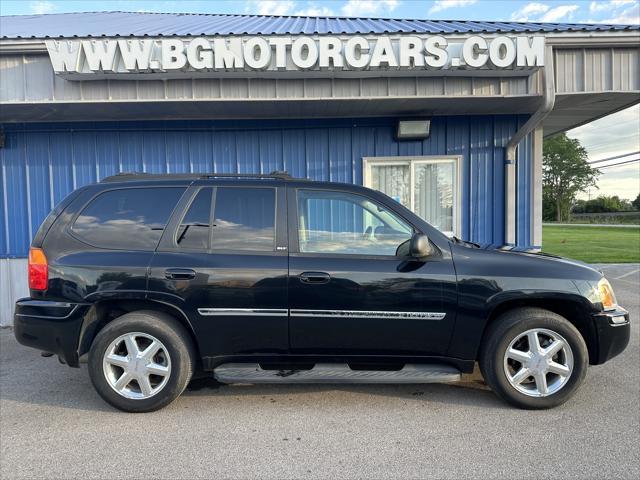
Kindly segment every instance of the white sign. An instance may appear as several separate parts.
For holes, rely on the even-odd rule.
[[[474,36],[464,39],[449,40],[439,35],[419,36],[383,36],[370,37],[298,36],[292,37],[270,36],[138,39],[47,40],[46,44],[55,73],[86,78],[127,74],[153,74],[207,72],[211,73],[254,72],[328,71],[335,73],[353,71],[389,72],[443,70],[502,70],[531,69],[544,66],[544,36],[504,36],[492,37]]]

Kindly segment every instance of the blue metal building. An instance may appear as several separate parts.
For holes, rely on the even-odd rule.
[[[0,244],[3,256],[26,257],[30,241],[42,220],[55,205],[74,189],[122,171],[158,173],[197,172],[261,173],[284,170],[297,177],[363,184],[363,157],[462,155],[462,237],[487,245],[500,246],[504,244],[503,219],[503,180],[504,146],[524,119],[514,115],[476,117],[439,117],[433,120],[429,139],[399,142],[394,137],[397,120],[392,118],[373,119],[289,120],[248,121],[108,122],[77,124],[10,124],[5,126],[5,146],[2,150],[2,184],[5,194],[0,200],[0,217],[4,229]],[[527,219],[531,206],[527,199],[531,181],[528,155],[522,155],[518,164],[523,171],[518,176],[520,219]],[[529,224],[525,221],[519,223],[517,237],[528,238]],[[25,207],[18,216],[15,206]]]
[[[543,136],[573,127],[638,102],[640,86],[638,26],[556,24],[222,15],[145,14],[110,12],[98,13],[0,17],[0,242],[0,323],[9,323],[12,300],[26,290],[24,258],[36,229],[54,205],[75,188],[121,171],[262,173],[284,169],[294,176],[362,184],[385,191],[445,231],[487,246],[532,249],[541,247],[541,156]],[[449,61],[440,67],[420,68],[419,61],[403,66],[405,41],[427,42],[444,37]],[[472,61],[488,51],[508,58],[509,49],[533,44],[540,36],[545,44],[534,65],[517,65],[515,49],[512,65],[500,66],[500,58],[475,68]],[[374,55],[378,44],[388,43],[393,51],[377,52],[397,59],[350,70],[349,41],[362,43],[357,55]],[[402,139],[398,134],[399,121],[429,120],[429,130],[419,138]],[[296,42],[307,42],[306,58],[318,47],[319,64],[309,67],[296,66]],[[334,40],[344,55],[327,67],[322,65],[323,39]],[[233,39],[239,39],[245,56],[233,65]],[[184,42],[185,65],[175,68],[169,64],[184,54],[175,39]],[[285,60],[277,60],[275,38],[284,43]],[[214,57],[232,55],[222,69],[214,67]],[[483,49],[483,43],[505,42],[502,50]],[[148,57],[126,61],[134,47]],[[229,51],[214,50],[214,39],[222,39]],[[252,67],[265,53],[270,63]],[[470,53],[463,53],[468,41],[476,42]],[[196,49],[194,39],[204,39]],[[259,51],[268,42],[270,51]]]

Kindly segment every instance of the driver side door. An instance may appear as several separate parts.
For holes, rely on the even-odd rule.
[[[434,255],[420,260],[397,254],[409,250],[404,247],[417,229],[386,205],[358,193],[289,187],[288,196],[290,248],[289,263],[290,353],[307,354],[366,355],[437,355],[446,352],[455,319],[456,293],[454,268],[449,254],[442,255],[436,247]]]

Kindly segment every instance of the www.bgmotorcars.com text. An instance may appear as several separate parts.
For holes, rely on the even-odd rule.
[[[55,71],[59,74],[134,73],[180,71],[226,72],[320,70],[345,71],[372,70],[400,71],[404,70],[483,69],[529,69],[544,66],[545,41],[543,36],[503,36],[489,37],[477,36],[450,39],[437,35],[421,36],[347,36],[343,37],[327,36],[269,36],[176,38],[134,39],[47,40],[46,45]]]

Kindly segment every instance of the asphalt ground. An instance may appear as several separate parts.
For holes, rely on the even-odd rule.
[[[111,408],[100,399],[91,386],[85,366],[78,370],[61,365],[53,358],[42,358],[38,352],[17,344],[10,329],[0,330],[0,478],[185,478],[457,478],[640,478],[640,265],[603,265],[603,270],[613,284],[619,303],[631,311],[632,339],[626,352],[604,365],[590,368],[584,385],[567,404],[549,411],[523,411],[506,406],[473,375],[460,385],[218,386],[209,381],[199,381],[169,407],[151,414],[125,414]]]

